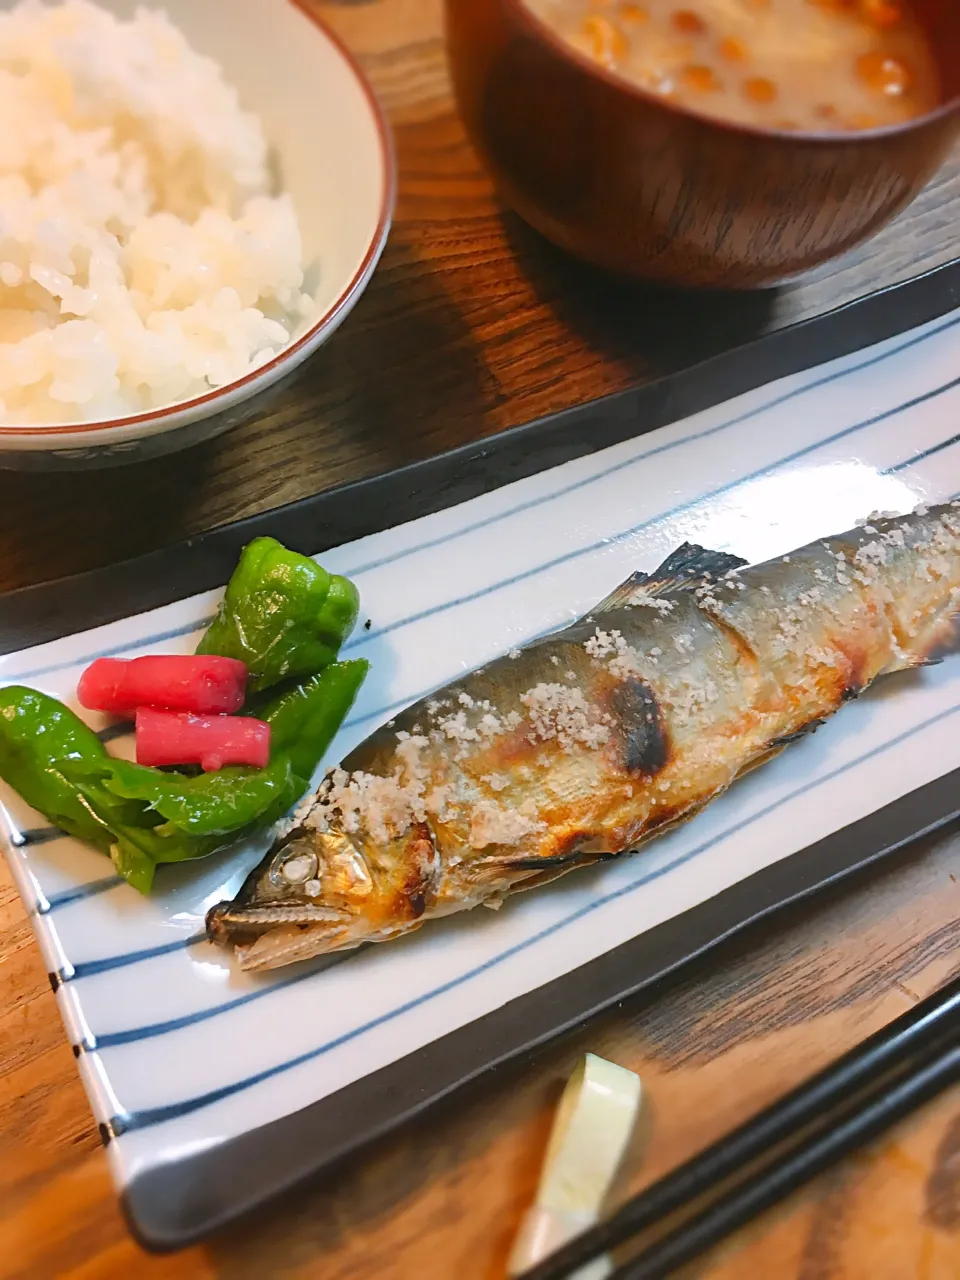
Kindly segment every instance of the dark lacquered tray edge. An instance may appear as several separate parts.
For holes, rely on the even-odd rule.
[[[939,780],[810,848],[783,860],[629,943],[312,1106],[190,1158],[155,1167],[131,1180],[121,1197],[131,1230],[142,1246],[155,1252],[181,1248],[213,1233],[249,1209],[366,1146],[464,1085],[581,1024],[585,1019],[648,987],[738,931],[858,870],[960,815],[960,773]],[[548,468],[656,429],[768,382],[870,346],[960,307],[960,259],[657,380],[391,472],[325,491],[140,557],[0,596],[0,655],[52,640],[217,587],[228,577],[241,547],[253,537],[267,533],[306,553],[315,553],[451,506]]]
[[[157,1253],[182,1248],[221,1229],[242,1214],[334,1164],[417,1117],[452,1092],[583,1024],[587,1019],[644,990],[742,930],[960,819],[960,773],[957,769],[769,867],[564,976],[538,988],[310,1106],[186,1159],[155,1167],[135,1177],[124,1190],[121,1201],[132,1232],[142,1246]]]
[[[224,584],[242,547],[254,537],[268,534],[309,555],[447,508],[549,468],[646,433],[772,381],[862,349],[933,320],[960,306],[960,257],[930,271],[769,334],[658,379],[521,426],[392,471],[333,488],[213,530],[165,548],[84,573],[0,594],[0,655],[53,640],[161,606]]]

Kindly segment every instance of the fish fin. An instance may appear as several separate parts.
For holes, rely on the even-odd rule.
[[[924,668],[929,666],[938,665],[943,661],[944,654],[941,652],[934,655],[916,654],[905,654],[893,660],[880,674],[884,676]]]
[[[602,860],[598,856],[565,865],[546,869],[540,872],[532,872],[529,878],[520,880],[513,884],[508,891],[510,895],[546,885],[562,877],[572,870],[585,867]]]
[[[826,717],[815,717],[793,732],[787,733],[770,740],[769,746],[770,750],[751,763],[750,767],[757,767],[767,761],[774,754],[778,754],[779,750],[813,733],[826,722]]]
[[[570,853],[542,856],[533,855],[496,858],[492,860],[500,871],[539,871],[545,869],[560,869],[565,870],[618,856],[617,853],[579,850]]]
[[[960,653],[960,608],[946,615],[927,637],[920,666],[933,667],[951,654]]]
[[[956,610],[940,618],[933,627],[919,638],[916,649],[902,653],[885,668],[882,674],[885,675],[937,665],[947,657],[960,652],[960,610]]]
[[[622,608],[647,596],[655,597],[679,590],[693,589],[706,581],[715,580],[732,570],[744,567],[748,562],[742,558],[729,553],[709,550],[695,544],[684,543],[668,556],[658,568],[649,574],[634,573],[590,611],[590,616]]]
[[[651,594],[659,594],[666,591],[694,587],[708,580],[715,580],[729,572],[746,566],[748,561],[734,554],[706,549],[696,544],[684,543],[679,547],[655,570],[646,577],[644,592]]]
[[[924,665],[934,665],[940,662],[946,657],[960,652],[960,609],[947,616],[936,630],[931,643],[925,655]]]
[[[766,764],[780,754],[790,742],[797,740],[809,732],[813,732],[818,725],[825,722],[821,720],[813,721],[802,730],[793,735],[788,735],[772,741],[767,748],[744,764],[737,773],[732,781],[738,781],[750,773]]]
[[[613,859],[621,855],[610,853],[576,853],[554,857],[505,860],[504,869],[512,872],[529,871],[529,875],[512,883],[507,891],[510,895],[547,884],[565,875],[570,871]]]
[[[744,764],[726,786],[719,787],[695,803],[651,827],[645,831],[630,852],[635,853],[650,841],[654,840],[695,818],[731,785],[778,756],[785,749],[786,743],[769,746]]]
[[[634,598],[640,587],[647,582],[647,575],[638,571],[634,573],[605,597],[589,612],[591,616],[600,613],[610,612],[626,606]]]

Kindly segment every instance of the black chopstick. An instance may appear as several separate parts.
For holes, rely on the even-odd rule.
[[[615,1274],[619,1280],[653,1280],[681,1264],[851,1150],[865,1142],[956,1079],[960,1073],[960,981],[959,977],[746,1123],[625,1204],[610,1218],[580,1235],[526,1273],[519,1280],[561,1280],[592,1259],[609,1251],[675,1212],[692,1208],[701,1197],[716,1195],[733,1176],[742,1174],[742,1181]],[[750,1166],[766,1157],[766,1167],[751,1174]]]
[[[681,1225],[613,1273],[611,1280],[660,1280],[793,1192],[839,1159],[862,1146],[946,1088],[960,1080],[960,1045],[954,1045],[894,1088],[839,1125],[773,1167],[742,1184],[700,1214]]]

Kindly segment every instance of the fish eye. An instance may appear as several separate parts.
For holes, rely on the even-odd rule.
[[[299,885],[316,878],[318,867],[317,855],[312,852],[293,852],[282,861],[277,869],[280,878],[288,884]]]

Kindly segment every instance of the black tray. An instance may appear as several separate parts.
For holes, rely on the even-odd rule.
[[[181,1248],[309,1174],[374,1140],[463,1085],[649,985],[740,929],[960,817],[960,773],[937,780],[584,966],[306,1108],[199,1154],[136,1176],[123,1195],[132,1232],[149,1249]],[[884,340],[960,307],[959,260],[789,329],[784,329],[668,377],[384,475],[330,490],[140,558],[0,596],[0,653],[7,653],[124,617],[223,584],[243,544],[263,533],[312,554],[465,501],[494,488],[654,429],[781,377]],[[104,1142],[112,1141],[111,1127],[104,1125]]]

